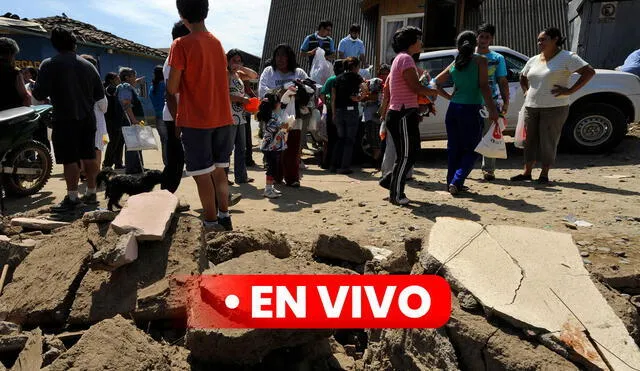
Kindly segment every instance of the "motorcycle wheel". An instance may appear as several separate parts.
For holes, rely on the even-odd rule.
[[[10,174],[2,174],[2,180],[7,193],[14,196],[27,196],[32,195],[40,191],[48,181],[51,176],[53,164],[53,160],[50,151],[46,146],[39,142],[31,140],[21,144],[17,147],[11,150],[4,164],[5,169],[9,169],[18,167],[23,168],[31,168],[40,169],[43,171],[38,175]]]

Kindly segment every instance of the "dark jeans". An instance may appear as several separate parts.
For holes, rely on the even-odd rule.
[[[124,139],[121,128],[122,128],[122,123],[110,121],[107,121],[107,130],[109,137],[109,139],[104,156],[103,167],[111,167],[122,168],[123,166]]]
[[[234,140],[234,175],[236,183],[246,183],[248,178],[246,165],[245,160],[246,162],[246,130],[245,132],[246,123],[241,125],[233,125],[232,132],[233,130],[233,135],[232,140]]]
[[[448,155],[448,162],[447,185],[454,185],[459,188],[463,186],[466,179],[473,169],[475,163],[480,156],[474,151],[482,138],[482,134],[484,122],[478,111],[483,107],[480,105],[450,103],[445,119],[448,139],[447,149]]]
[[[328,169],[334,166],[333,160],[333,156],[338,138],[337,135],[337,130],[334,122],[333,121],[333,116],[331,111],[328,111],[327,116],[327,136],[328,138],[323,156],[322,169]]]
[[[417,109],[403,109],[401,111],[389,110],[386,117],[386,123],[387,129],[391,134],[396,152],[396,159],[393,170],[380,182],[390,184],[390,200],[397,201],[405,197],[405,186],[407,174],[415,163],[417,155],[420,149],[420,140],[419,123],[420,117]]]
[[[245,148],[246,148],[245,157],[245,166],[253,166],[255,163],[252,156],[253,154],[252,132],[251,125],[251,115],[246,113],[245,117],[246,121],[245,128],[246,143]]]
[[[166,146],[167,162],[163,170],[161,188],[169,191],[175,193],[179,186],[183,175],[184,165],[184,152],[181,141],[175,134],[175,121],[164,121],[167,131],[167,139]]]
[[[333,166],[343,169],[349,169],[351,165],[355,141],[358,132],[359,124],[359,112],[357,108],[350,110],[343,108],[338,108],[336,114],[336,127],[338,140],[334,149],[334,154],[332,162]]]

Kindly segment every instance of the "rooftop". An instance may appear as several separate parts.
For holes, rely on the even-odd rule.
[[[43,30],[49,33],[56,26],[64,26],[72,31],[80,43],[88,43],[97,44],[109,48],[117,49],[147,55],[159,57],[167,57],[168,53],[162,50],[146,46],[117,36],[111,33],[98,29],[92,25],[66,17],[66,15],[41,18],[27,19],[20,20],[17,16],[8,13],[0,18],[0,25],[18,30],[39,31],[34,28],[34,23],[40,25]]]

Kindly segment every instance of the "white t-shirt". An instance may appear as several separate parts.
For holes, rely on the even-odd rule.
[[[102,151],[104,146],[103,140],[103,136],[107,133],[105,114],[108,108],[108,101],[106,96],[94,103],[94,113],[96,121],[95,147]]]
[[[541,61],[540,55],[532,57],[527,63],[522,71],[522,75],[528,79],[529,85],[529,89],[525,101],[525,107],[540,108],[568,106],[570,101],[568,96],[555,97],[551,92],[554,88],[554,85],[568,87],[569,81],[572,74],[583,67],[589,64],[576,54],[562,49],[554,58],[547,62]]]
[[[167,104],[165,100],[165,104],[163,110],[163,121],[174,121],[174,119],[171,115]],[[168,64],[168,57],[165,61],[163,68],[163,74],[166,84],[168,81],[171,68]],[[176,103],[178,102],[179,98],[179,94],[175,94],[176,99]]]
[[[297,79],[304,80],[308,78],[308,76],[304,70],[298,68],[293,72],[286,73],[284,74],[268,65],[263,71],[260,77],[259,84],[259,90],[258,94],[260,98],[264,98],[264,96],[269,90],[283,87],[286,83],[291,82]]]

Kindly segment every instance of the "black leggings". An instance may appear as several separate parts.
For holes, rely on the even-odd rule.
[[[161,187],[162,188],[174,193],[178,188],[182,178],[184,166],[184,153],[181,141],[180,139],[176,137],[175,130],[175,121],[164,121],[167,128],[167,141],[166,145],[167,161],[163,171],[163,177]]]
[[[420,117],[416,108],[408,109],[404,108],[400,111],[389,110],[386,117],[386,126],[392,136],[396,151],[396,161],[391,175],[390,200],[397,201],[405,197],[405,186],[407,174],[415,163],[420,147],[420,140],[419,123]]]
[[[263,151],[265,157],[266,163],[266,173],[267,179],[272,180],[276,177],[278,173],[278,169],[282,152],[283,151]]]

